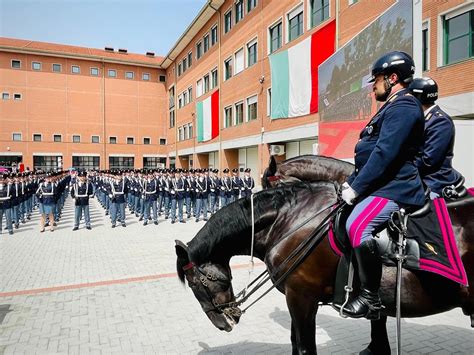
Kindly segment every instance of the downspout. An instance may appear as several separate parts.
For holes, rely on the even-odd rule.
[[[218,15],[218,62],[217,66],[218,80],[218,87],[219,93],[218,97],[219,101],[219,116],[218,114],[219,120],[219,152],[218,150],[219,158],[218,162],[219,166],[218,167],[221,171],[221,166],[222,166],[221,162],[223,158],[222,143],[222,136],[221,132],[223,129],[221,121],[221,114],[222,110],[221,103],[222,103],[221,96],[222,95],[220,85],[222,76],[221,67],[221,39],[222,41],[221,32],[221,13],[220,9],[213,7],[212,0],[208,0],[208,6],[215,11]],[[219,71],[221,73],[219,76]],[[196,127],[197,129],[197,124]]]
[[[105,67],[104,58],[102,58],[102,109],[103,131],[103,152],[104,162],[100,165],[102,165],[104,169],[107,169],[107,160],[108,162],[107,155],[107,145],[106,133],[105,104],[106,106],[105,99]]]
[[[336,26],[336,35],[335,42],[336,40],[335,46],[336,52],[339,48],[339,20],[340,4],[340,0],[336,0],[335,6],[336,6],[335,14]]]

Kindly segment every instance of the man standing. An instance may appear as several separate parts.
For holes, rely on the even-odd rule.
[[[78,178],[72,186],[71,189],[71,196],[75,201],[75,221],[73,231],[78,230],[80,222],[83,212],[87,230],[91,230],[90,216],[89,203],[89,199],[93,194],[93,188],[91,183],[86,180],[87,174],[85,171],[81,171],[81,172],[77,174]]]
[[[121,172],[116,172],[114,177],[114,181],[111,181],[108,188],[109,197],[111,200],[111,211],[112,228],[115,228],[118,215],[119,213],[119,221],[123,227],[126,227],[125,218],[125,196],[128,192],[127,184],[123,178]]]
[[[208,182],[203,173],[201,169],[197,169],[196,172],[198,174],[198,178],[195,181],[196,203],[196,222],[199,222],[201,212],[202,212],[204,221],[207,221],[207,208],[208,186]]]
[[[45,181],[40,184],[36,194],[40,199],[42,206],[41,227],[40,232],[45,232],[45,225],[46,217],[50,216],[49,217],[49,221],[50,231],[53,232],[55,224],[54,219],[54,215],[56,207],[56,199],[55,197],[56,193],[56,189],[51,177],[50,173],[45,174]]]
[[[185,223],[183,216],[183,211],[184,197],[186,184],[184,179],[181,174],[181,169],[178,169],[176,175],[171,179],[172,186],[172,190],[174,193],[171,198],[172,198],[172,202],[171,223],[175,223],[176,219],[176,208],[178,211],[178,219],[180,223]]]
[[[147,175],[147,179],[143,182],[144,200],[144,221],[143,226],[147,226],[150,215],[150,209],[152,209],[153,215],[153,220],[155,225],[159,224],[158,223],[157,203],[158,189],[158,184],[157,180],[153,177],[153,172],[150,170]]]
[[[6,223],[6,229],[8,229],[10,235],[14,234],[13,233],[13,228],[11,214],[11,185],[6,182],[6,176],[2,174],[0,176],[0,235],[3,228],[3,215],[5,215]]]
[[[251,170],[250,168],[246,168],[244,172],[245,174],[244,178],[242,180],[242,187],[241,191],[242,197],[246,197],[251,195],[252,191],[255,186],[254,180],[250,175]]]
[[[240,177],[238,175],[238,170],[239,169],[235,168],[231,170],[233,175],[232,180],[232,187],[233,191],[232,198],[232,202],[237,201],[239,198],[242,185],[242,181]]]
[[[210,176],[208,180],[209,190],[209,203],[210,213],[213,214],[217,211],[217,204],[219,184],[219,180],[217,177],[218,169],[211,169],[209,170]]]
[[[233,201],[231,201],[232,195],[232,181],[229,176],[229,170],[230,169],[226,168],[223,171],[223,176],[221,180],[220,188],[220,192],[221,208],[225,207],[227,205]]]

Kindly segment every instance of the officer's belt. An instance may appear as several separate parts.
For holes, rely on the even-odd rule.
[[[154,191],[152,191],[148,192],[150,191],[145,191],[145,194],[153,194],[157,192],[156,190]]]
[[[0,201],[4,201],[10,199],[11,197],[12,196],[8,196],[6,197],[0,197]]]

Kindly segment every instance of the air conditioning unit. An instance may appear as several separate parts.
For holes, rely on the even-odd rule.
[[[285,154],[285,145],[270,145],[270,155],[281,155]]]

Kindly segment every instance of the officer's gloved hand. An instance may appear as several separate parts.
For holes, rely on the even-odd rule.
[[[342,190],[341,197],[348,205],[352,205],[355,199],[356,199],[358,195],[356,191],[352,189],[348,183],[346,181],[342,186]]]

